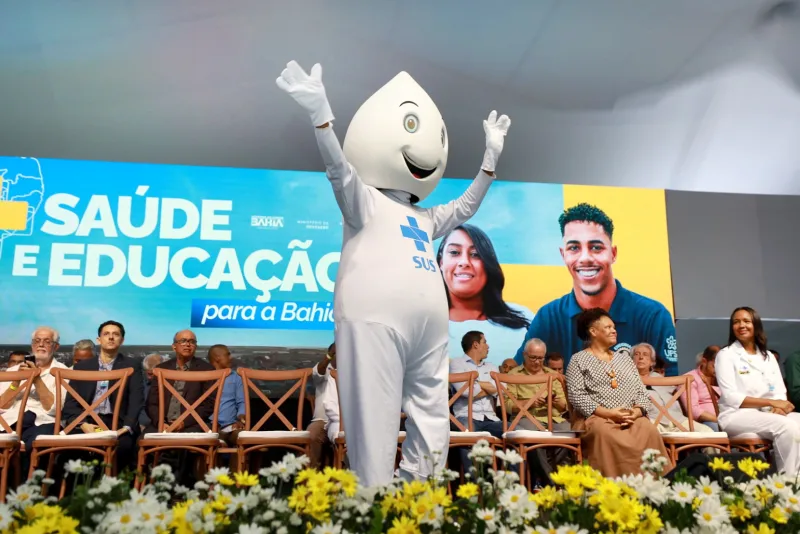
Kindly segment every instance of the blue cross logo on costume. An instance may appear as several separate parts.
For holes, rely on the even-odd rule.
[[[402,225],[400,226],[403,237],[414,240],[416,249],[421,252],[425,252],[426,250],[425,244],[430,242],[428,235],[425,231],[419,228],[416,218],[411,216],[407,216],[409,226]]]
[[[400,225],[401,232],[403,237],[414,241],[416,249],[423,253],[427,251],[426,244],[430,244],[430,239],[427,232],[420,228],[415,217],[407,216],[408,225]],[[416,269],[423,269],[430,272],[437,273],[435,262],[431,259],[416,255],[412,257]]]

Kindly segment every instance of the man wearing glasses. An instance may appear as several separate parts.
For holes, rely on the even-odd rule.
[[[169,370],[188,371],[211,371],[215,369],[209,362],[195,357],[197,346],[197,339],[195,333],[187,329],[174,334],[172,347],[176,357],[168,360],[155,367]],[[199,477],[199,458],[197,454],[182,450],[180,451],[167,451],[161,455],[162,462],[172,466],[178,483],[191,488]],[[175,381],[171,384],[191,406],[205,393],[212,384],[211,382],[195,382]],[[158,379],[153,378],[148,395],[146,407],[151,424],[145,429],[145,433],[158,431],[159,411]],[[168,426],[179,418],[185,410],[182,404],[165,387],[164,400],[166,404],[165,425]],[[172,432],[203,432],[204,430],[193,416],[189,414]],[[197,415],[204,421],[209,421],[213,414],[214,395],[210,395],[196,410]]]
[[[156,367],[170,370],[189,371],[213,371],[214,367],[209,362],[195,357],[197,346],[197,337],[191,330],[183,330],[174,335],[172,348],[175,353],[175,358],[165,361]],[[207,382],[193,382],[175,381],[172,385],[191,406],[212,384]],[[147,412],[152,424],[145,432],[156,432],[159,419],[159,407],[158,380],[154,379],[151,384],[149,393],[147,397]],[[165,401],[167,408],[165,415],[165,422],[167,426],[179,418],[184,411],[184,406],[165,389]],[[173,431],[178,432],[202,432],[203,430],[191,414],[181,422]],[[213,395],[210,395],[197,409],[198,416],[204,420],[209,420],[213,413]]]
[[[546,429],[548,425],[547,408],[548,401],[547,396],[548,391],[545,384],[506,384],[509,393],[524,405],[529,399],[534,398],[530,412]],[[556,374],[544,366],[547,349],[545,342],[537,338],[532,338],[523,345],[523,364],[509,372],[510,375],[527,375]],[[548,450],[539,448],[531,452],[534,461],[528,461],[535,481],[534,486],[546,483],[556,466],[565,460],[566,449]],[[560,414],[565,411],[567,406],[565,394],[560,382],[554,380],[552,390],[552,409],[553,428],[549,431],[570,431],[570,424]],[[519,412],[519,407],[508,397],[505,401],[509,423]],[[519,429],[538,431],[536,425],[523,416],[518,425]]]
[[[26,447],[26,451],[31,451],[33,440],[38,436],[54,433],[55,411],[55,377],[50,373],[53,368],[66,368],[66,366],[55,360],[54,355],[59,346],[60,337],[58,332],[50,327],[43,326],[36,329],[32,336],[32,350],[33,358],[28,357],[22,363],[8,368],[10,372],[38,367],[41,372],[33,381],[33,385],[23,414],[22,439]],[[0,383],[0,409],[5,410],[3,417],[11,427],[18,421],[20,403],[22,399],[23,385],[19,381]],[[29,454],[22,454],[22,476],[27,476],[29,465]]]

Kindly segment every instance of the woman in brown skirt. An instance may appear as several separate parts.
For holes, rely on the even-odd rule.
[[[641,472],[642,454],[647,449],[658,449],[666,459],[668,455],[658,431],[646,416],[651,403],[627,348],[614,352],[612,348],[617,344],[617,336],[614,323],[608,312],[598,307],[581,312],[577,320],[577,334],[586,344],[586,349],[573,355],[567,368],[566,377],[569,400],[575,412],[576,419],[573,423],[573,429],[586,431],[582,436],[583,455],[592,467],[599,470],[604,476],[613,477]]]

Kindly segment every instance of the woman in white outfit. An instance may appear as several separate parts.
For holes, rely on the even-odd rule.
[[[747,307],[736,308],[730,318],[729,345],[717,353],[716,368],[718,384],[721,391],[719,421],[720,427],[732,438],[745,433],[756,433],[760,438],[772,441],[776,466],[779,471],[794,475],[800,467],[800,413],[793,413],[794,405],[787,400],[787,394],[777,359],[767,350],[767,341],[759,315],[754,309]]]

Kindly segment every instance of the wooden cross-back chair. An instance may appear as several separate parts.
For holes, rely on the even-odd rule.
[[[656,426],[666,421],[678,429],[674,431],[661,432],[661,437],[668,452],[673,466],[677,464],[679,455],[685,451],[694,449],[713,448],[725,452],[730,452],[730,445],[727,434],[723,432],[696,432],[691,405],[691,385],[694,379],[690,374],[672,377],[659,377],[645,376],[641,377],[645,386],[656,387],[676,387],[669,401],[664,404],[658,395],[652,392],[649,396],[651,402],[658,412],[653,422]],[[680,406],[679,398],[685,393],[686,397],[686,413],[687,421],[685,425],[680,421],[673,417],[669,410],[674,404]]]
[[[770,454],[772,449],[772,441],[760,438],[756,433],[744,433],[734,437],[728,437],[730,447],[733,449],[756,454]],[[710,384],[704,382],[710,394],[716,415],[719,416],[719,409],[718,402],[719,396]]]
[[[457,447],[472,447],[482,439],[488,441],[492,448],[503,447],[503,440],[495,437],[490,432],[475,432],[475,422],[472,416],[473,404],[475,400],[475,384],[479,375],[477,371],[466,371],[462,373],[449,373],[448,380],[452,392],[448,405],[451,425],[455,426],[456,430],[450,430],[450,448]],[[456,401],[466,395],[467,407],[467,426],[457,419],[453,412]],[[461,478],[463,482],[467,466],[461,465]],[[497,459],[493,457],[492,462],[495,469],[497,468]]]
[[[474,386],[480,374],[476,371],[469,371],[458,373],[450,373],[448,378],[452,393],[449,399],[449,417],[451,425],[455,426],[456,430],[451,429],[449,447],[471,447],[481,440],[485,440],[494,448],[503,446],[503,439],[496,438],[486,431],[476,432],[474,428],[473,410],[474,396]],[[463,398],[466,393],[467,407],[467,426],[460,422],[453,413],[454,405],[459,398]],[[462,465],[462,478],[464,473]]]
[[[277,371],[238,368],[244,385],[245,409],[245,429],[240,432],[237,439],[237,458],[239,471],[243,471],[247,465],[247,455],[252,452],[277,448],[293,450],[306,455],[310,454],[311,437],[309,431],[303,429],[303,414],[308,380],[312,373],[312,369],[283,370]],[[277,402],[272,402],[255,383],[255,381],[284,383],[293,381],[294,383]],[[251,392],[261,399],[268,408],[267,412],[255,423],[252,422]],[[279,409],[297,392],[298,405],[292,421]],[[267,421],[278,419],[285,430],[262,430]]]
[[[501,404],[501,410],[504,428],[504,440],[506,444],[514,446],[523,459],[523,467],[520,472],[520,484],[525,484],[530,490],[530,480],[527,476],[527,454],[534,450],[544,448],[562,448],[575,452],[578,464],[582,462],[581,442],[576,431],[552,431],[553,425],[553,382],[558,381],[561,385],[566,401],[566,412],[570,410],[567,394],[565,377],[555,373],[545,373],[534,375],[493,373],[489,374],[495,381]],[[547,391],[547,426],[543,425],[530,411],[533,407],[534,397],[521,401],[507,389],[506,384],[525,385],[543,385]],[[510,424],[505,399],[509,399],[519,411]],[[537,430],[516,429],[523,417],[534,425]]]
[[[347,450],[345,428],[343,415],[341,411],[341,403],[338,401],[339,411],[339,431],[334,441],[334,468],[341,468],[344,466]],[[401,421],[405,418],[405,414],[401,412],[398,424],[397,451],[395,459],[395,470],[399,467],[400,462],[402,458],[402,445],[406,438],[406,432],[399,430]],[[337,395],[337,400],[340,400],[338,381],[338,372],[332,369],[331,375],[336,385]]]
[[[232,369],[226,369],[203,371],[181,371],[156,367],[153,371],[158,386],[158,432],[147,433],[138,441],[137,486],[141,487],[145,484],[144,467],[148,456],[152,454],[154,458],[153,464],[157,463],[161,452],[165,450],[184,450],[200,454],[204,458],[206,470],[214,466],[216,452],[219,447],[218,418],[220,404],[225,380],[229,375]],[[192,382],[209,382],[207,389],[191,405],[174,386],[175,381]],[[167,392],[181,404],[182,411],[178,418],[170,423],[166,421],[168,407]],[[206,402],[213,402],[213,412],[209,421],[202,418],[197,411]],[[193,420],[203,432],[181,432],[187,420]]]
[[[119,436],[118,432],[119,414],[128,379],[135,372],[133,368],[103,371],[74,370],[54,367],[51,371],[55,379],[55,403],[56,407],[54,435],[37,435],[32,444],[29,478],[33,473],[41,456],[48,455],[47,477],[52,475],[56,454],[66,451],[83,451],[97,454],[102,456],[106,474],[110,476],[115,473],[115,459]],[[108,389],[99,397],[93,400],[91,404],[78,395],[70,382],[85,382],[108,382]],[[61,428],[64,405],[68,399],[67,394],[80,405],[82,412],[67,425]],[[112,423],[110,428],[95,411],[115,393],[116,399],[112,406]],[[83,422],[98,426],[98,431],[90,433],[80,431]],[[62,478],[59,494],[59,499],[64,496],[66,488],[66,478]]]
[[[8,471],[11,467],[15,468],[17,486],[20,482],[21,472],[19,455],[23,445],[21,440],[23,419],[34,378],[40,374],[40,368],[34,368],[20,371],[6,372],[0,372],[0,383],[9,382],[9,388],[15,380],[20,382],[15,396],[20,399],[16,423],[12,426],[6,420],[3,413],[0,413],[0,425],[2,429],[0,435],[0,502],[5,502],[7,490]],[[15,462],[11,461],[16,458]]]

